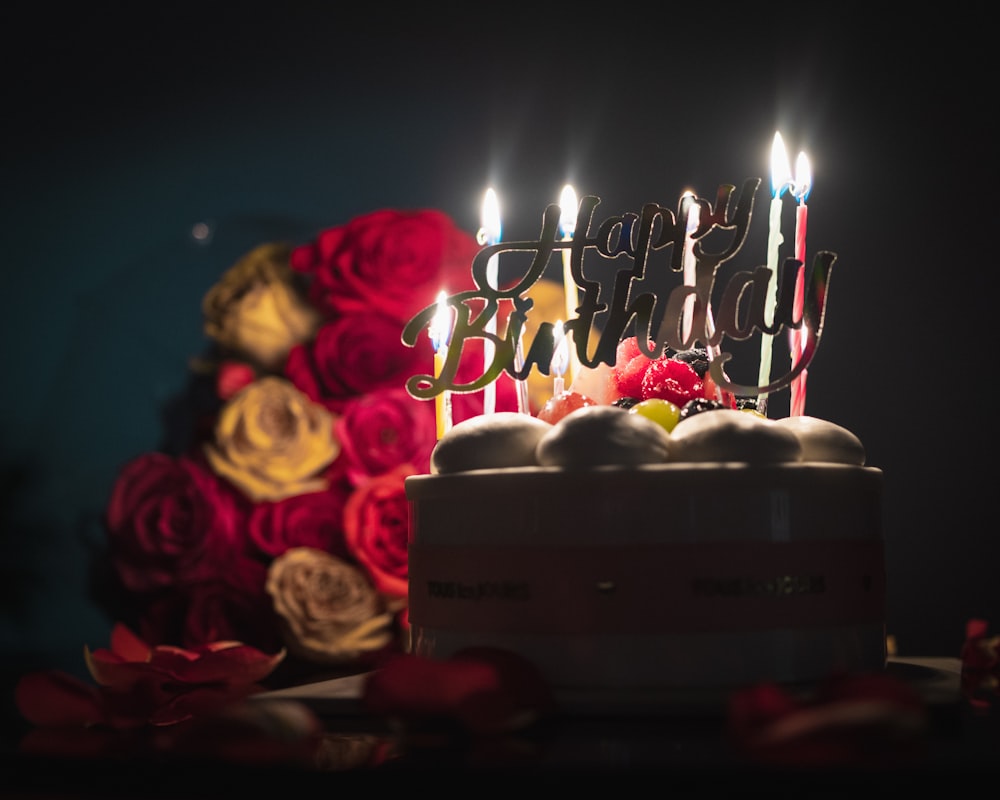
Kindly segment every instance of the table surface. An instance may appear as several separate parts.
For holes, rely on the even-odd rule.
[[[295,785],[297,793],[315,785],[320,790],[356,778],[371,783],[403,774],[431,772],[487,778],[580,778],[591,786],[609,778],[617,787],[630,778],[653,777],[669,780],[672,787],[781,779],[807,787],[831,789],[835,784],[925,789],[938,781],[942,788],[952,788],[976,776],[1000,775],[1000,722],[995,705],[989,713],[974,712],[961,698],[961,662],[950,658],[894,658],[886,669],[916,688],[924,698],[929,724],[900,758],[892,758],[883,765],[814,764],[804,767],[794,764],[757,762],[735,752],[725,738],[725,708],[717,696],[683,693],[640,706],[615,707],[579,697],[554,718],[523,733],[500,737],[475,738],[442,729],[402,730],[364,713],[359,702],[365,675],[354,675],[279,689],[254,696],[251,704],[304,704],[323,723],[324,761],[306,765],[254,763],[253,751],[244,751],[239,760],[194,758],[179,759],[153,752],[133,753],[124,758],[73,758],[15,754],[6,760],[8,779],[0,796],[62,798],[114,787],[113,796],[192,797],[222,781],[232,792]],[[872,746],[891,747],[877,731]]]

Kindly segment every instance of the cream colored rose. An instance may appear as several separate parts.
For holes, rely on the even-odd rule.
[[[391,642],[393,635],[393,615],[361,570],[333,555],[313,548],[291,548],[272,562],[268,572],[266,587],[281,622],[286,644],[291,652],[315,662],[342,663],[356,660],[364,653],[380,649]]]
[[[222,409],[214,431],[214,440],[205,446],[205,453],[214,471],[234,484],[254,501],[275,500],[327,488],[327,482],[320,473],[339,456],[340,444],[334,433],[335,416],[320,404],[315,403],[285,379],[269,376],[257,380],[233,395]]]
[[[281,368],[291,348],[312,338],[321,321],[318,311],[310,305],[296,285],[294,274],[288,265],[290,249],[287,245],[265,244],[254,249],[229,269],[203,298],[204,332],[225,349],[250,360],[267,370],[277,370]]]

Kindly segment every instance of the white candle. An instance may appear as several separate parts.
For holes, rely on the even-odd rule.
[[[486,190],[481,217],[481,231],[485,244],[489,246],[498,244],[501,234],[501,228],[498,199],[492,187]],[[483,410],[484,414],[493,414],[496,409],[496,386],[493,380],[484,389],[484,401]],[[487,262],[487,281],[490,287],[498,290],[498,256],[494,256]],[[492,366],[495,355],[495,344],[487,338],[484,342],[484,369],[489,370]],[[494,314],[485,324],[485,332],[495,334],[497,329],[496,315]]]
[[[689,205],[687,212],[686,229],[683,248],[683,278],[685,286],[696,287],[696,262],[693,251],[694,242],[692,235],[697,229],[700,218],[700,208],[697,203],[692,201]],[[691,332],[696,296],[687,296],[683,308],[683,315],[682,332],[684,341],[688,340]],[[682,196],[682,207],[684,197],[694,198],[694,194],[687,190]]]
[[[567,184],[563,188],[560,198],[561,215],[560,220],[560,230],[564,241],[572,240],[575,230],[578,203],[575,191],[571,185]],[[571,268],[572,253],[568,248],[562,250],[563,276],[566,316],[567,320],[575,318],[577,305],[579,301],[578,288],[573,278]],[[567,342],[567,348],[569,352],[569,363],[567,367],[571,383],[573,378],[579,371],[579,360],[575,346],[570,349]]]
[[[447,304],[447,295],[442,289],[437,296],[437,310],[429,328],[428,332],[434,351],[434,375],[435,381],[440,377],[447,359],[450,325],[450,314]],[[440,439],[452,426],[451,391],[445,390],[438,393],[435,397],[435,410],[437,438]]]
[[[805,264],[806,254],[806,234],[808,215],[806,200],[811,190],[812,176],[809,162],[804,153],[800,152],[796,160],[795,179],[791,193],[798,201],[796,212],[795,245],[795,257],[800,263],[793,306],[793,319],[802,318],[804,303]],[[803,370],[791,383],[790,416],[804,416],[806,389],[807,371]],[[793,368],[801,357],[807,332],[804,324],[799,329],[790,331],[791,353],[791,361]]]
[[[767,267],[771,271],[765,299],[764,323],[768,326],[772,325],[776,303],[778,252],[783,239],[781,232],[782,195],[791,181],[791,172],[785,148],[780,133],[776,132],[773,140],[771,158],[772,188],[773,195],[770,208],[769,223],[769,234],[767,252]],[[770,374],[772,359],[773,335],[762,333],[758,385],[767,385],[770,381]],[[758,395],[757,410],[766,416],[767,402],[767,393]]]

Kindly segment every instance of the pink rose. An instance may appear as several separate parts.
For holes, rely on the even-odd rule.
[[[472,288],[471,264],[480,247],[473,236],[458,229],[448,215],[436,210],[404,211],[386,209],[356,217],[347,224],[322,231],[313,243],[293,249],[289,263],[293,270],[311,275],[310,296],[316,306],[331,316],[367,311],[376,308],[402,325],[422,309],[432,304],[442,287],[450,293]]]
[[[413,374],[433,368],[433,351],[427,337],[411,349],[401,342],[402,325],[389,317],[368,310],[333,319],[320,328],[314,340],[291,350],[286,367],[286,376],[301,392],[338,413],[350,398],[382,389],[402,387]]]
[[[411,465],[402,465],[391,472],[376,478],[356,489],[345,506],[345,530],[347,546],[357,561],[367,570],[377,590],[391,597],[406,598],[408,590],[407,552],[408,544],[408,504],[405,492],[405,478],[417,472]]]
[[[419,472],[429,472],[430,453],[436,443],[436,430],[433,403],[415,399],[403,388],[378,391],[355,399],[347,404],[335,427],[335,434],[342,444],[342,455],[346,458],[348,476],[355,486],[375,477],[384,474],[405,463],[412,464]]]
[[[248,539],[257,550],[270,557],[276,557],[293,547],[308,547],[346,557],[347,553],[343,533],[343,512],[349,489],[346,483],[338,483],[323,491],[293,496],[279,501],[257,503],[251,511],[246,529]]]
[[[147,453],[128,463],[121,472],[114,485],[105,518],[112,561],[125,587],[135,593],[216,578],[231,579],[232,551],[240,549],[242,521],[245,511],[237,496],[203,466],[187,458],[176,459],[162,453]]]

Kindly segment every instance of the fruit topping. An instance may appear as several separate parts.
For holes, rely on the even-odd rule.
[[[693,368],[688,364],[671,358],[663,357],[650,363],[642,379],[640,396],[644,399],[657,398],[668,400],[680,407],[690,400],[699,397],[704,397],[704,383]]]
[[[691,416],[707,411],[728,408],[723,402],[707,398],[695,398],[690,400],[681,407],[679,413],[679,419],[685,419]]]
[[[705,348],[690,348],[692,349],[681,351],[675,351],[672,349],[668,349],[665,354],[678,360],[688,364],[693,368],[700,378],[704,379],[709,369],[710,362]]]
[[[641,398],[629,396],[630,397],[621,397],[615,400],[611,405],[627,410],[631,408],[641,401]]]
[[[537,419],[554,424],[573,411],[583,407],[597,405],[596,401],[578,392],[567,390],[550,398],[537,415]]]
[[[673,430],[680,418],[681,409],[673,403],[667,400],[659,398],[652,398],[638,402],[629,409],[629,413],[638,414],[656,422],[668,432]]]

